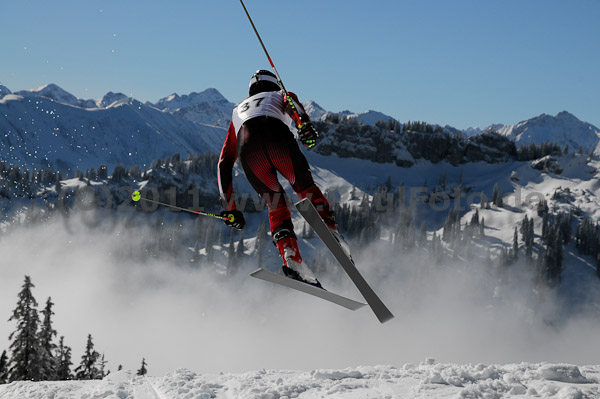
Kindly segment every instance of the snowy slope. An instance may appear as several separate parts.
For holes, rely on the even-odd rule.
[[[185,154],[220,150],[225,132],[222,128],[193,123],[130,98],[118,93],[109,93],[97,102],[98,107],[84,108],[75,105],[78,101],[56,85],[49,85],[34,91],[6,95],[0,101],[0,131],[4,133],[0,138],[0,152],[4,161],[24,167],[39,169],[49,165],[66,171],[78,168],[84,169],[106,164],[111,171],[116,164],[133,165],[147,165],[153,160],[178,153]]]
[[[565,364],[531,364],[527,363],[499,365],[469,364],[436,364],[432,358],[418,365],[406,364],[399,368],[391,366],[366,366],[342,369],[317,369],[309,371],[261,370],[242,373],[201,374],[185,369],[180,369],[162,377],[149,377],[135,376],[132,372],[120,371],[99,381],[39,382],[17,382],[0,386],[0,397],[4,399],[41,399],[52,398],[73,399],[94,398],[177,399],[219,399],[246,398],[274,399],[305,398],[370,399],[415,398],[429,399],[444,398],[527,398],[593,399],[599,396],[600,366],[577,366]]]

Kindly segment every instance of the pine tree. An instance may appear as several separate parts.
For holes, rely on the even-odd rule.
[[[146,369],[147,364],[144,357],[143,357],[141,367],[138,371],[137,369],[137,375],[139,376],[143,376],[147,374],[147,367]]]
[[[57,380],[70,380],[74,378],[71,371],[72,362],[71,357],[71,348],[64,344],[64,336],[61,336],[59,342],[57,354],[57,365],[56,374]]]
[[[4,384],[8,382],[8,357],[6,351],[5,349],[0,357],[0,384]]]
[[[37,309],[37,302],[33,296],[31,290],[34,286],[29,276],[25,276],[25,281],[18,296],[19,300],[15,309],[9,321],[16,321],[17,325],[17,330],[10,334],[9,338],[12,342],[10,348],[12,352],[9,365],[9,381],[15,381],[23,380],[38,381],[44,377],[39,367],[42,350],[38,338],[38,333],[39,317]]]
[[[532,218],[529,222],[528,229],[528,240],[526,244],[527,245],[526,252],[527,257],[531,260],[532,259],[532,255],[534,240],[534,222]]]
[[[94,350],[94,346],[91,334],[89,334],[87,339],[86,350],[83,356],[80,364],[75,370],[76,375],[76,379],[81,380],[87,380],[98,379],[100,373],[98,369],[97,365],[100,355],[97,351]]]
[[[192,259],[191,257],[190,262],[194,263],[198,263],[200,259],[199,250],[200,252],[200,242],[197,240],[194,247],[193,252]]]
[[[470,223],[471,226],[478,226],[479,224],[479,214],[478,209],[476,209],[474,214],[472,215]]]
[[[57,194],[60,194],[62,191],[62,183],[60,179],[60,178],[56,180],[55,185],[55,190]]]
[[[513,255],[513,259],[516,260],[518,259],[518,252],[519,248],[518,241],[518,230],[516,225],[514,229],[513,241],[513,245],[512,249]]]
[[[263,251],[267,244],[268,239],[267,230],[268,230],[266,222],[262,222],[259,226],[256,236],[257,244],[256,242],[257,261],[258,267],[263,267]]]
[[[500,208],[503,206],[502,192],[502,188],[498,188],[496,199],[493,204]]]
[[[230,232],[230,237],[228,249],[228,260],[227,275],[230,276],[234,274],[235,270],[236,259],[235,258],[235,245],[234,234],[233,230],[231,231]]]
[[[104,353],[103,353],[100,358],[98,364],[99,378],[103,378],[111,372],[108,371],[107,373],[106,368],[107,360],[106,362],[105,357]]]
[[[240,262],[244,255],[244,236],[243,231],[240,235],[240,238],[237,245],[236,252],[236,256],[237,262]]]
[[[497,183],[496,183],[493,188],[492,196],[491,198],[491,202],[495,204],[497,200],[499,194],[499,190],[500,190]]]
[[[211,224],[209,227],[206,234],[205,243],[206,258],[207,262],[212,263],[214,260],[214,251],[213,242],[214,236],[213,238],[214,231]]]
[[[55,380],[56,378],[57,360],[54,354],[57,347],[54,341],[54,339],[58,333],[52,328],[52,317],[54,313],[52,310],[53,303],[50,298],[48,298],[45,309],[41,311],[44,317],[41,328],[40,329],[39,338],[42,351],[40,362],[40,367],[42,370],[44,380]]]

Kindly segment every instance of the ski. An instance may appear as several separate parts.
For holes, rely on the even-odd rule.
[[[328,301],[351,310],[357,310],[367,305],[350,299],[311,285],[286,277],[282,275],[273,273],[261,268],[250,274],[251,276],[259,279],[277,284],[303,292]]]
[[[381,323],[391,320],[394,316],[373,290],[360,273],[351,259],[346,254],[339,243],[320,216],[315,208],[309,200],[305,198],[295,204],[296,208],[313,229],[342,267],[356,286]]]

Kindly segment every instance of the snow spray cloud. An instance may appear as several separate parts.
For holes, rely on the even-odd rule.
[[[397,317],[382,326],[368,308],[353,313],[311,297],[247,277],[256,263],[243,266],[237,275],[225,278],[223,261],[218,259],[213,264],[191,267],[182,259],[139,257],[140,249],[145,250],[156,230],[152,224],[135,218],[112,218],[90,228],[87,215],[76,213],[63,220],[58,219],[33,227],[24,227],[3,235],[0,245],[0,317],[9,318],[25,274],[35,283],[34,295],[41,304],[50,295],[55,303],[55,327],[73,349],[74,362],[78,363],[88,333],[93,335],[97,351],[105,354],[109,369],[114,371],[119,364],[130,369],[138,368],[142,358],[146,358],[151,375],[159,375],[183,367],[200,372],[238,372],[263,368],[288,369],[340,368],[359,365],[416,363],[429,356],[447,362],[492,362],[555,361],[578,363],[595,363],[600,356],[598,346],[592,343],[600,325],[596,315],[585,314],[562,323],[554,318],[557,304],[549,294],[542,304],[532,293],[534,288],[517,268],[510,276],[514,284],[499,285],[490,265],[476,263],[468,267],[453,259],[434,266],[427,256],[395,254],[382,243],[357,251],[355,256],[364,274]],[[359,295],[345,276],[324,276],[323,282],[334,291],[359,299]],[[0,349],[8,347],[8,336],[15,326],[3,321],[0,325]],[[191,230],[189,224],[174,222],[184,233]],[[280,261],[274,257],[264,261],[276,264]]]

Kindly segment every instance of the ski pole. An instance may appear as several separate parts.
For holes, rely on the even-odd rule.
[[[214,218],[223,220],[232,221],[233,217],[225,217],[208,212],[196,210],[189,209],[153,200],[141,197],[140,191],[134,191],[131,197],[134,202],[137,202],[141,200],[148,202],[153,203],[167,207],[199,215],[209,216]]]
[[[260,36],[254,23],[243,1],[244,0],[240,0],[240,2],[257,37],[270,64],[277,78],[278,82],[288,101],[288,102],[296,116],[298,121],[296,126],[299,130],[304,125],[301,120],[300,115],[291,98],[288,93],[274,64],[265,46],[263,41]]]

